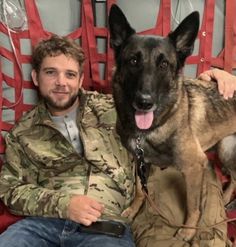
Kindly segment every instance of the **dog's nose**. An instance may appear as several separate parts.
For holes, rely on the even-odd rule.
[[[137,106],[139,110],[148,110],[152,108],[153,106],[153,102],[150,94],[138,94],[136,97],[136,106]]]

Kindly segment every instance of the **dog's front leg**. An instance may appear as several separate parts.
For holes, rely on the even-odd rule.
[[[125,217],[126,217],[132,220],[138,212],[140,209],[144,201],[145,197],[143,192],[142,189],[141,183],[139,178],[136,174],[136,188],[135,197],[131,205],[126,209],[122,212],[122,216]]]
[[[231,173],[230,176],[230,180],[229,184],[225,190],[223,194],[223,199],[224,205],[226,205],[232,200],[232,196],[233,196],[236,189],[236,181],[232,175]]]
[[[186,161],[184,167],[183,165],[182,173],[183,173],[186,184],[187,202],[187,216],[184,225],[187,227],[183,227],[177,232],[176,237],[179,239],[187,241],[191,240],[194,236],[196,232],[196,227],[200,218],[200,203],[202,188],[203,179],[203,175],[207,162],[207,158],[201,156],[201,158],[198,158],[194,159],[192,156],[192,160],[195,160],[193,164],[189,159],[187,164]]]

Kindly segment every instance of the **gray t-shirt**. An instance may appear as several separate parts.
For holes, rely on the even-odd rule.
[[[76,123],[77,110],[76,106],[72,111],[67,114],[63,116],[54,116],[50,115],[50,116],[52,120],[56,125],[59,131],[64,135],[67,140],[71,142],[73,146],[76,150],[78,153],[82,154],[83,150],[83,148],[81,140],[79,134],[79,130]]]

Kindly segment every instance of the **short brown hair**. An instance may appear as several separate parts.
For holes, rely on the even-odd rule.
[[[85,57],[84,51],[82,49],[79,44],[78,44],[73,40],[69,38],[65,37],[61,37],[57,35],[53,35],[52,37],[46,40],[44,40],[40,41],[36,47],[34,48],[32,56],[32,66],[34,70],[38,73],[39,73],[43,59],[48,56],[56,56],[62,54],[63,54],[70,57],[74,59],[79,63],[80,69],[80,73],[84,72],[83,71],[83,68]]]

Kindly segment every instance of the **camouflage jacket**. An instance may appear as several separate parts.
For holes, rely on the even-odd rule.
[[[125,148],[123,148],[115,129],[116,113],[111,95],[106,95],[95,92],[90,92],[81,90],[80,97],[80,105],[78,109],[77,121],[84,150],[83,156],[76,152],[72,145],[57,129],[55,125],[50,118],[43,102],[39,103],[35,108],[28,113],[24,115],[17,125],[6,136],[6,161],[2,168],[0,179],[0,197],[9,208],[12,213],[20,215],[24,215],[67,218],[67,210],[70,197],[74,194],[86,194],[105,204],[105,211],[103,217],[120,219],[121,212],[131,203],[134,193],[134,165]]]

